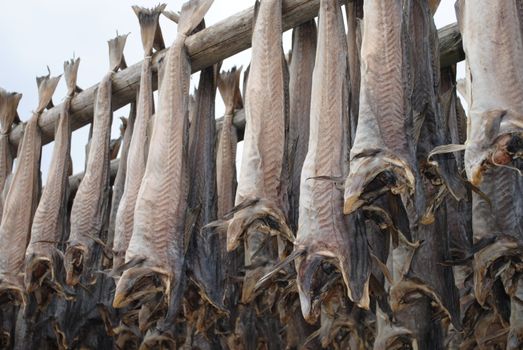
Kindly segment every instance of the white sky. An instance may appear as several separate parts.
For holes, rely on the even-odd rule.
[[[138,21],[130,6],[135,5],[150,7],[157,5],[158,1],[136,0],[119,0],[115,1],[99,0],[27,0],[7,1],[0,1],[0,68],[0,86],[9,91],[20,92],[24,94],[17,111],[24,122],[29,118],[38,101],[35,77],[47,74],[46,65],[50,67],[52,75],[62,74],[64,61],[72,57],[73,53],[81,59],[78,77],[78,85],[84,89],[97,83],[108,69],[108,57],[107,40],[115,36],[116,30],[120,33],[130,32],[124,52],[128,65],[138,62],[143,56]],[[207,26],[211,25],[253,5],[253,0],[215,0],[205,18]],[[88,126],[73,133],[72,143],[73,173],[83,170],[85,160],[84,147],[87,140]],[[454,10],[454,0],[442,0],[435,19],[438,28],[456,21]],[[221,69],[228,69],[234,65],[248,66],[251,50],[247,50],[224,61]],[[167,47],[173,41],[176,34],[176,25],[162,16],[160,23]],[[53,143],[43,148],[41,168],[45,179],[51,156]],[[113,138],[118,136],[119,116],[127,116],[129,108],[125,107],[114,112]],[[56,104],[60,103],[66,91],[65,82],[61,79],[53,99]],[[166,1],[168,10],[179,11],[184,0]],[[286,53],[291,47],[291,30],[283,35],[284,49]],[[223,114],[223,104],[217,95],[216,116]],[[193,85],[197,83],[197,75],[193,75],[191,81]]]

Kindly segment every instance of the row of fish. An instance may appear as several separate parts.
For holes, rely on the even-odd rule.
[[[202,70],[194,96],[189,94],[191,61],[185,45],[187,37],[205,28],[204,17],[213,0],[189,0],[179,14],[165,10],[165,4],[149,9],[133,7],[139,21],[144,54],[139,89],[118,143],[110,141],[112,80],[118,70],[127,68],[123,54],[127,34],[109,41],[110,68],[97,88],[85,173],[73,198],[69,191],[71,129],[70,106],[75,94],[79,58],[64,63],[67,93],[56,124],[54,149],[46,186],[40,184],[41,135],[38,122],[50,100],[60,77],[38,77],[39,105],[26,125],[14,168],[9,132],[18,119],[16,109],[22,95],[0,90],[0,188],[4,188],[0,231],[0,348],[237,349],[323,348],[378,349],[519,349],[523,343],[523,230],[523,185],[521,156],[523,152],[523,66],[518,59],[523,49],[523,5],[518,1],[459,0],[456,5],[467,61],[467,79],[458,85],[455,66],[439,68],[439,40],[433,17],[440,1],[408,0],[320,1],[318,21],[310,20],[293,29],[292,50],[286,58],[282,48],[282,0],[260,0],[254,6],[251,64],[244,72],[243,97],[240,88],[241,67],[220,73],[220,63]],[[154,72],[153,53],[165,49],[158,18],[162,13],[178,23],[177,37]],[[239,130],[234,120],[241,111],[245,115],[244,146],[238,177],[235,164]],[[216,125],[214,102],[218,89],[225,103],[225,115]],[[110,184],[110,161],[120,149],[120,163],[114,183]],[[460,88],[469,108],[467,117],[456,94]],[[155,72],[158,77],[158,104],[154,107]]]

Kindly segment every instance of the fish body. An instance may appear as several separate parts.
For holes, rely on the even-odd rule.
[[[348,214],[365,204],[371,194],[365,196],[370,190],[369,185],[376,180],[381,188],[387,189],[396,194],[400,194],[406,198],[413,194],[415,186],[415,178],[413,169],[414,149],[411,138],[412,131],[405,105],[405,95],[404,82],[406,77],[404,70],[405,58],[403,53],[402,34],[402,2],[395,0],[386,2],[376,1],[364,2],[363,37],[361,51],[361,77],[358,125],[353,146],[350,152],[350,171],[345,184],[345,195],[344,212]]]
[[[281,40],[282,24],[281,15],[282,7],[281,0],[264,0],[256,5],[254,26],[252,40],[252,56],[245,96],[245,104],[246,126],[244,140],[244,145],[235,203],[238,207],[248,202],[256,203],[251,209],[262,212],[276,222],[278,227],[273,233],[280,232],[287,240],[292,240],[292,234],[286,225],[286,195],[284,186],[283,165],[285,153],[286,113],[286,90],[284,78],[285,64]],[[249,227],[248,216],[243,215],[240,210],[230,222],[227,235],[227,249],[231,251],[238,247],[241,238]]]
[[[99,85],[95,103],[95,109],[92,126],[92,133],[86,167],[85,174],[80,184],[72,205],[71,214],[71,229],[68,244],[65,255],[66,281],[68,285],[77,285],[86,267],[92,269],[96,263],[91,260],[96,259],[98,255],[94,250],[96,244],[100,244],[99,240],[104,240],[101,233],[105,218],[108,214],[109,174],[109,154],[112,117],[112,107],[111,103],[112,91],[112,76],[120,67],[123,61],[123,50],[127,35],[123,35],[109,41],[110,65],[110,70],[103,78]]]
[[[69,110],[71,101],[76,87],[76,78],[80,60],[76,59],[64,63],[65,78],[68,88],[68,93],[56,125],[55,142],[46,184],[34,216],[31,231],[31,238],[26,251],[25,262],[25,284],[28,291],[33,291],[40,287],[46,275],[51,281],[55,281],[55,275],[60,271],[59,262],[55,259],[58,242],[62,241],[64,237],[66,221],[64,219],[66,212],[68,187],[68,176],[70,165],[70,155],[71,131]]]
[[[140,83],[140,89],[138,97],[136,119],[129,147],[129,155],[127,159],[127,172],[122,197],[119,204],[115,220],[115,235],[113,248],[114,254],[113,268],[117,268],[125,262],[125,255],[133,230],[135,205],[147,162],[147,154],[149,137],[148,126],[153,114],[152,75],[151,62],[152,48],[155,32],[158,27],[159,16],[165,5],[149,10],[136,7],[135,11],[140,21],[142,32],[142,41],[145,57],[143,62]]]
[[[289,187],[289,220],[294,231],[296,231],[298,222],[300,185],[301,171],[307,152],[309,139],[309,135],[312,77],[315,61],[316,52],[317,32],[315,20],[310,20],[293,29],[293,39],[292,58],[289,70],[289,133],[287,142],[291,173],[290,178],[291,183]]]
[[[125,257],[125,262],[139,261],[138,265],[125,270],[117,285],[113,303],[113,307],[123,307],[131,302],[135,292],[149,287],[146,281],[154,280],[153,284],[162,290],[168,302],[172,289],[182,278],[185,255],[184,229],[189,187],[187,156],[188,144],[189,83],[191,70],[190,61],[185,46],[185,39],[201,21],[212,2],[211,0],[193,0],[183,5],[178,28],[178,35],[166,54],[164,66],[164,74],[159,92],[158,109],[155,117],[147,159],[147,163],[136,201],[132,236]]]
[[[13,162],[13,156],[9,140],[9,134],[11,127],[17,116],[16,110],[22,96],[20,93],[9,93],[3,89],[0,88],[0,163],[0,191],[3,191],[8,177],[11,174]],[[3,196],[0,200],[0,220],[3,210],[3,203],[4,199]]]
[[[48,104],[61,76],[53,77],[49,75],[37,78],[37,82],[39,94],[39,104],[36,111],[26,125],[18,156],[18,162],[6,197],[2,220],[0,224],[0,269],[0,300],[10,300],[15,304],[25,303],[25,294],[22,275],[24,264],[25,251],[30,238],[32,221],[38,203],[40,192],[40,180],[41,134],[38,124],[40,115]]]
[[[348,148],[344,147],[346,135],[344,131],[348,126],[348,120],[346,112],[347,104],[347,48],[341,9],[338,2],[334,0],[321,0],[318,41],[312,84],[312,91],[310,115],[310,128],[308,150],[301,173],[299,217],[298,233],[295,243],[295,250],[305,252],[305,257],[296,259],[296,268],[298,276],[298,287],[303,315],[306,319],[313,320],[315,316],[310,297],[314,274],[320,263],[324,259],[337,266],[341,273],[351,299],[363,307],[368,307],[368,285],[353,287],[350,268],[351,250],[349,244],[349,235],[354,233],[355,226],[350,226],[343,212],[343,194],[334,181],[325,180],[317,177],[340,178],[344,175],[344,165]]]

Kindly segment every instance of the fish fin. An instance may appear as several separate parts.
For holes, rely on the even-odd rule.
[[[48,67],[48,75],[44,76],[37,77],[36,80],[38,88],[39,102],[38,107],[35,113],[40,113],[44,110],[51,100],[54,93],[57,85],[61,77],[61,74],[55,77],[51,77],[51,73]]]
[[[128,37],[129,33],[122,35],[118,35],[114,38],[108,41],[109,50],[110,66],[110,71],[115,72],[126,67],[126,65],[123,53],[127,37]]]
[[[160,4],[153,8],[147,9],[143,7],[137,6],[132,6],[133,10],[137,16],[139,21],[141,33],[141,38],[144,51],[146,56],[152,55],[152,51],[154,46],[159,26],[159,18],[160,14],[165,10],[166,4]],[[159,33],[161,42],[163,45],[163,39],[161,36],[161,31]]]
[[[277,263],[272,269],[272,270],[260,278],[254,287],[255,291],[260,288],[265,287],[265,284],[269,281],[280,271],[292,263],[297,258],[302,256],[307,252],[303,249],[296,249],[283,260]]]
[[[68,61],[64,62],[64,75],[67,87],[67,96],[73,96],[76,91],[77,85],[76,86],[77,76],[78,70],[80,62],[80,58],[75,58],[77,59],[72,59]]]
[[[183,4],[178,25],[178,33],[186,36],[190,34],[202,21],[205,15],[212,4],[214,0],[191,0]]]

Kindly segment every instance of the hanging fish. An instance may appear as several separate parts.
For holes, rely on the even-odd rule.
[[[358,125],[353,146],[350,153],[350,171],[345,183],[345,196],[344,213],[349,214],[385,191],[401,195],[405,203],[410,203],[416,186],[414,171],[414,152],[412,122],[408,117],[404,87],[406,76],[402,40],[402,3],[398,0],[383,2],[373,0],[364,3],[363,35],[361,53],[361,77]]]
[[[193,217],[187,219],[187,223],[191,223],[192,231],[187,254],[188,268],[192,282],[196,284],[200,292],[200,296],[208,303],[219,310],[224,311],[223,300],[224,283],[223,264],[221,257],[221,243],[219,233],[213,228],[206,225],[217,219],[217,201],[215,143],[215,128],[214,103],[216,94],[218,66],[210,66],[200,72],[200,80],[196,94],[195,117],[190,126],[188,168],[191,175],[188,202],[188,214]]]
[[[110,212],[107,242],[107,248],[112,250],[114,243],[114,239],[117,211],[123,194],[127,170],[127,164],[128,154],[136,117],[136,103],[132,102],[130,105],[130,109],[128,118],[120,117],[122,123],[120,127],[120,136],[117,140],[118,143],[117,148],[119,149],[114,149],[112,144],[116,140],[111,140],[110,153],[110,159],[116,159],[116,158],[121,146],[121,153],[118,165],[118,169],[115,177],[111,195],[111,208]]]
[[[11,184],[6,198],[2,220],[0,226],[0,301],[9,301],[16,304],[25,303],[25,296],[23,284],[23,272],[25,251],[31,235],[31,227],[34,213],[38,204],[40,189],[40,176],[41,136],[38,124],[40,116],[50,101],[60,77],[51,77],[49,73],[47,76],[38,77],[37,81],[39,96],[39,105],[31,118],[26,124],[16,166]]]
[[[155,34],[159,29],[159,17],[166,5],[160,5],[152,9],[147,9],[135,6],[133,8],[140,22],[144,52],[144,60],[142,66],[140,89],[138,99],[136,120],[129,148],[129,155],[126,162],[127,172],[125,184],[115,220],[115,233],[113,249],[114,253],[113,268],[117,269],[124,263],[125,255],[131,237],[134,220],[134,210],[138,193],[146,165],[148,136],[148,125],[154,112],[152,88],[152,57]]]
[[[124,64],[123,51],[127,35],[121,35],[109,41],[110,70],[104,77],[99,85],[95,103],[95,109],[92,127],[92,137],[90,144],[85,174],[80,184],[72,205],[71,214],[71,230],[67,248],[65,254],[66,282],[69,285],[77,285],[83,273],[96,267],[103,247],[100,246],[105,238],[101,235],[105,220],[108,214],[109,174],[109,152],[112,117],[111,99],[112,95],[112,76]]]
[[[60,291],[61,287],[56,284],[56,276],[62,269],[57,265],[63,262],[57,256],[58,243],[62,241],[65,235],[66,228],[68,181],[70,162],[71,132],[70,119],[70,109],[71,101],[75,93],[77,75],[80,59],[64,62],[64,73],[67,86],[67,92],[65,100],[61,108],[60,116],[57,122],[55,134],[55,142],[46,184],[43,191],[39,204],[36,210],[31,230],[31,238],[25,254],[25,285],[28,292],[34,292],[43,287],[44,282],[53,289]],[[48,299],[45,295],[47,291],[45,287],[39,298]]]
[[[309,138],[309,123],[312,78],[315,61],[317,35],[316,24],[314,18],[293,29],[292,56],[292,60],[290,65],[289,96],[289,133],[287,142],[290,165],[289,206],[289,220],[294,232],[297,228],[298,222],[300,183],[301,172],[304,160],[307,153]]]
[[[22,98],[22,94],[14,92],[10,93],[0,87],[0,168],[0,191],[3,191],[8,177],[11,174],[13,162],[13,156],[10,143],[9,142],[9,132],[10,134],[12,124],[18,119],[16,111],[21,98]],[[0,200],[0,220],[3,210],[3,196]]]
[[[354,276],[350,264],[361,264],[359,274],[368,271],[367,256],[352,257],[349,236],[358,234],[355,230],[362,229],[352,223],[353,219],[343,216],[343,194],[334,182],[318,178],[321,177],[342,178],[347,150],[344,130],[349,127],[346,113],[347,99],[347,49],[341,9],[337,0],[322,0],[320,4],[318,43],[312,83],[311,113],[309,147],[301,175],[299,224],[295,247],[295,251],[303,251],[304,256],[296,259],[296,267],[298,278],[298,289],[304,317],[309,320],[315,319],[311,298],[312,294],[313,277],[322,260],[326,260],[337,266],[341,273],[351,300],[365,308],[369,306],[368,281],[357,286],[352,283]]]
[[[119,308],[126,306],[135,300],[154,295],[158,292],[162,293],[164,300],[160,302],[169,306],[165,321],[165,328],[158,331],[171,332],[170,325],[174,322],[181,296],[185,250],[184,233],[189,183],[187,152],[188,144],[189,83],[191,70],[189,57],[185,45],[186,38],[201,21],[212,3],[212,0],[193,0],[183,5],[176,38],[166,55],[164,65],[164,75],[159,92],[158,107],[153,128],[147,163],[135,206],[133,232],[124,260],[135,265],[123,272],[115,291],[113,306]],[[149,345],[155,342],[155,335],[143,341]]]
[[[234,67],[229,71],[220,73],[217,82],[219,90],[224,102],[225,110],[223,123],[220,131],[217,152],[216,168],[217,184],[218,205],[217,212],[218,218],[222,218],[226,214],[231,211],[234,205],[234,199],[236,188],[236,162],[237,130],[233,123],[233,120],[236,110],[243,108],[243,103],[239,87],[239,83],[242,67],[238,68]]]
[[[474,256],[474,293],[479,304],[492,310],[490,318],[499,317],[502,323],[509,323],[508,335],[497,340],[506,339],[506,349],[518,349],[523,345],[522,302],[523,283],[519,272],[521,268],[521,241],[523,237],[523,223],[521,213],[523,206],[523,178],[521,174],[523,164],[521,160],[523,140],[523,63],[518,58],[523,51],[523,34],[520,14],[522,9],[520,1],[491,2],[481,1],[459,1],[458,8],[459,25],[463,38],[463,47],[467,56],[466,89],[469,106],[468,117],[468,129],[465,153],[465,169],[469,179],[484,195],[474,192],[472,200],[472,218],[474,245],[488,241]],[[483,330],[476,337],[479,343],[490,336],[489,323],[482,323]],[[511,312],[503,313],[503,303],[507,303]],[[478,19],[485,15],[484,22]]]
[[[350,145],[352,146],[354,136],[356,132],[359,112],[360,90],[361,74],[360,59],[361,51],[362,29],[363,5],[363,0],[355,0],[347,3],[345,7],[346,14],[347,30],[348,61],[350,85],[349,94],[350,130]]]

